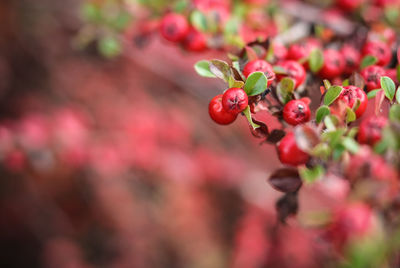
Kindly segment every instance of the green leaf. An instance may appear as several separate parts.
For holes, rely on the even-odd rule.
[[[322,134],[322,139],[327,142],[328,142],[331,147],[334,147],[341,142],[341,140],[345,132],[345,129],[341,128],[339,128],[339,129],[331,131],[326,132]]]
[[[225,82],[229,82],[229,77],[233,75],[232,74],[229,64],[224,61],[218,60],[211,60],[209,66],[210,71],[217,77],[224,80]]]
[[[352,109],[348,107],[346,107],[346,123],[348,123],[352,122],[356,120],[356,115],[353,109]]]
[[[261,127],[259,125],[254,123],[251,116],[250,106],[247,106],[245,110],[243,112],[249,123],[252,127],[254,129]]]
[[[273,66],[273,70],[275,74],[281,74],[285,75],[287,74],[287,70],[284,68],[280,66]]]
[[[380,82],[381,86],[385,93],[385,96],[391,101],[393,100],[396,90],[395,84],[391,78],[386,76],[382,76],[380,79]]]
[[[324,62],[324,59],[322,50],[318,48],[312,50],[309,56],[309,59],[308,59],[310,70],[314,73],[318,72],[322,67]]]
[[[321,165],[318,165],[311,169],[303,167],[299,169],[299,173],[302,180],[307,183],[312,183],[319,179],[325,174],[325,170],[324,169]]]
[[[350,82],[349,83],[349,79],[345,79],[342,83],[342,86],[349,86]]]
[[[341,93],[343,89],[341,86],[331,86],[326,93],[324,97],[324,105],[329,105],[333,103],[339,96]]]
[[[332,157],[335,161],[339,160],[343,153],[344,153],[345,149],[345,148],[342,144],[338,144],[333,148]]]
[[[375,89],[370,91],[367,93],[368,100],[369,99],[371,99],[375,97],[378,91],[382,90],[380,89]]]
[[[102,55],[107,58],[112,58],[117,56],[121,53],[122,49],[121,45],[118,39],[112,36],[108,36],[101,38],[98,43],[98,49],[101,54]]]
[[[394,105],[390,108],[389,113],[389,119],[392,121],[400,121],[400,104],[395,104],[397,105]]]
[[[399,103],[400,105],[400,85],[397,89],[396,95],[396,99],[397,103]]]
[[[239,81],[235,80],[231,75],[229,78],[228,84],[229,82],[229,87],[232,88],[242,88],[244,86],[244,82],[243,81]]]
[[[102,18],[101,10],[98,5],[89,2],[85,2],[82,6],[81,9],[81,13],[83,18],[88,21],[93,22],[100,22]]]
[[[325,79],[323,81],[325,89],[327,90],[332,86],[329,80]]]
[[[203,32],[207,30],[207,19],[203,13],[197,10],[196,10],[191,13],[190,18],[191,25],[198,30]]]
[[[348,131],[347,136],[353,138],[355,137],[359,130],[359,129],[358,127],[354,127],[352,128]]]
[[[294,80],[288,77],[286,77],[282,79],[277,86],[277,95],[279,100],[284,104],[285,104],[291,100],[292,99],[291,97],[294,90],[295,86]]]
[[[324,143],[320,143],[312,149],[310,153],[312,156],[322,158],[323,160],[327,160],[331,152],[331,149],[328,144]]]
[[[324,123],[328,131],[332,131],[337,129],[336,128],[335,119],[332,118],[336,118],[332,115],[329,115],[324,117]],[[337,118],[336,119],[337,121]]]
[[[217,77],[210,71],[210,62],[205,60],[200,60],[202,61],[198,61],[194,66],[195,69],[198,74],[203,77],[209,77],[213,78]]]
[[[360,147],[358,143],[353,139],[349,137],[344,137],[342,143],[345,148],[350,152],[354,154],[358,152]]]
[[[323,122],[321,121],[325,118],[324,117],[330,114],[330,110],[328,106],[322,105],[324,106],[319,107],[317,111],[316,112],[316,122],[318,123]]]
[[[360,68],[363,69],[366,67],[370,66],[371,65],[375,65],[373,64],[377,63],[378,59],[374,56],[370,55],[366,55],[362,60],[361,63]]]
[[[400,63],[398,66],[397,64],[396,71],[397,81],[400,81]]]
[[[267,78],[264,73],[260,72],[255,72],[250,75],[247,77],[244,87],[244,91],[248,94],[246,95],[252,96],[260,94],[266,90],[268,81]]]

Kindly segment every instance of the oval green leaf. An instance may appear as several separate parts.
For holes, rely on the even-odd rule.
[[[209,61],[203,60],[199,61],[194,65],[195,70],[200,76],[205,77],[209,77],[213,78],[217,77],[210,71],[210,65]]]
[[[324,105],[329,105],[333,103],[339,96],[341,93],[343,89],[341,86],[331,86],[326,93],[324,97]]]
[[[322,67],[324,62],[324,59],[322,50],[318,48],[311,50],[311,52],[309,58],[309,64],[310,70],[314,73],[318,72]]]
[[[318,123],[323,122],[321,121],[325,118],[324,117],[330,114],[330,110],[328,106],[322,105],[324,106],[319,107],[316,113],[316,122]]]
[[[209,66],[211,72],[217,77],[224,80],[225,82],[229,82],[229,77],[233,76],[232,75],[232,72],[229,65],[225,61],[217,60],[211,60]]]
[[[391,78],[387,76],[382,76],[380,80],[380,82],[381,86],[385,93],[385,96],[391,101],[393,100],[396,90],[395,84]]]
[[[370,91],[367,93],[368,100],[369,99],[371,99],[375,97],[378,91],[382,90],[380,89],[375,89]]]
[[[374,65],[378,60],[375,56],[369,55],[368,55],[364,57],[361,62],[360,68],[362,69],[371,65]]]
[[[266,90],[268,81],[267,78],[264,73],[260,72],[254,72],[247,78],[244,87],[244,91],[246,92],[248,96],[252,96],[260,94]]]

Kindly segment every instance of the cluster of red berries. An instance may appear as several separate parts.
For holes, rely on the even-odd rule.
[[[221,94],[214,97],[209,104],[209,113],[211,118],[217,123],[222,125],[226,125],[231,123],[236,120],[238,114],[245,110],[248,105],[248,97],[246,93],[243,89],[239,88],[231,88],[226,90],[224,94]]]
[[[169,13],[162,18],[159,29],[162,36],[167,40],[176,43],[181,43],[184,48],[189,51],[197,52],[204,51],[207,47],[207,39],[205,35],[201,32],[197,30],[189,24],[187,18],[180,14],[173,13]]]

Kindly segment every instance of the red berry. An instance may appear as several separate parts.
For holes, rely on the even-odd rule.
[[[193,28],[188,32],[183,42],[183,45],[186,50],[195,52],[199,52],[204,51],[207,47],[207,41],[206,36],[202,33]]]
[[[227,90],[226,90],[222,98],[222,105],[224,109],[228,112],[233,114],[237,114],[243,111],[248,105],[248,97],[246,93],[243,89],[239,88],[231,88]]]
[[[308,104],[301,100],[291,100],[284,106],[283,113],[283,117],[285,121],[289,124],[294,126],[300,124],[304,123],[310,120],[311,114]]]
[[[255,72],[261,72],[265,73],[268,79],[268,86],[272,83],[275,78],[275,74],[272,67],[269,63],[264,60],[260,59],[256,60],[254,60],[247,63],[244,68],[243,70],[243,74],[246,78],[251,74]]]
[[[338,51],[331,49],[326,49],[323,54],[324,54],[324,62],[322,67],[320,71],[319,70],[319,75],[323,78],[331,79],[335,77],[340,75],[343,72],[345,64],[344,60],[342,56]]]
[[[391,78],[395,83],[395,84],[399,84],[399,82],[397,78],[397,70],[394,68],[390,68],[392,69],[387,69],[385,70],[386,74],[385,75]]]
[[[353,73],[359,66],[361,60],[361,56],[358,50],[357,50],[353,47],[349,45],[344,45],[340,51],[345,63],[343,73],[347,75],[349,75]]]
[[[361,89],[355,86],[345,86],[347,87],[343,87],[343,90],[340,95],[337,99],[337,101],[343,101],[349,108],[353,108],[353,107],[356,103],[357,99],[359,99],[360,103],[359,107],[355,110],[356,117],[358,118],[362,116],[366,109],[367,108],[368,100],[366,93]]]
[[[392,56],[390,47],[384,42],[379,40],[375,40],[373,41],[369,41],[364,45],[363,50],[363,56],[370,55],[376,57],[378,61],[377,61],[376,65],[382,66],[386,66],[390,61]]]
[[[361,74],[365,81],[367,89],[367,91],[371,91],[372,90],[381,88],[380,82],[380,78],[386,74],[384,69],[381,67],[376,65],[372,65],[365,68],[361,71]]]
[[[292,60],[288,60],[282,62],[277,65],[285,70],[286,74],[278,74],[278,78],[279,82],[282,78],[287,77],[289,77],[293,79],[295,83],[295,88],[296,88],[301,85],[304,81],[305,80],[306,72],[303,66],[297,62]]]
[[[160,24],[160,32],[163,37],[167,40],[174,42],[178,42],[184,39],[187,34],[189,30],[189,26],[186,18],[182,15],[173,13],[168,13],[170,14],[165,15],[162,20]]]
[[[287,58],[293,60],[297,61],[308,57],[310,53],[314,48],[318,48],[321,47],[321,46],[318,40],[311,38],[308,39],[303,41],[299,43],[293,44],[289,47]]]
[[[284,164],[295,166],[300,165],[307,163],[308,159],[309,159],[309,155],[303,151],[299,149],[296,143],[295,137],[293,132],[290,132],[281,140],[278,146],[278,154],[280,161]]]
[[[273,50],[274,62],[277,62],[282,61],[286,59],[288,54],[288,49],[282,44],[278,42],[274,42],[272,45],[273,46]]]
[[[338,6],[342,8],[345,11],[353,11],[359,7],[363,2],[363,0],[337,0],[336,2]]]
[[[219,124],[223,125],[227,125],[236,120],[237,114],[235,115],[227,112],[223,109],[222,102],[222,94],[216,96],[210,101],[209,106],[209,114],[213,121],[214,121]]]
[[[365,119],[360,123],[358,136],[357,137],[359,143],[373,145],[380,141],[382,136],[382,131],[383,127],[387,124],[387,118],[386,118],[382,116],[372,116],[366,119]]]

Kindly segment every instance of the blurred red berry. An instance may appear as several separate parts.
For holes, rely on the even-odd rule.
[[[363,0],[337,0],[336,2],[338,6],[342,8],[345,11],[352,11],[358,8],[363,2]]]
[[[324,62],[322,67],[319,72],[319,75],[323,78],[331,79],[335,77],[340,75],[343,71],[345,66],[345,64],[342,54],[337,51],[332,49],[328,49],[324,51]]]
[[[352,46],[348,45],[344,45],[340,51],[345,63],[343,72],[345,73],[343,74],[349,75],[353,73],[354,71],[358,69],[361,60],[361,56],[359,51],[357,50]]]
[[[309,159],[309,155],[305,152],[299,149],[296,143],[295,136],[293,132],[290,132],[281,140],[278,146],[278,154],[280,161],[284,164],[295,166],[305,164]]]
[[[166,40],[174,42],[178,42],[184,39],[186,36],[189,30],[189,25],[186,18],[182,15],[173,13],[168,13],[170,14],[165,15],[162,20],[160,24],[160,32],[161,34]]]
[[[352,109],[356,103],[358,98],[359,101],[360,99],[360,104],[358,108],[355,111],[356,117],[358,118],[362,116],[366,109],[367,108],[368,100],[366,93],[361,89],[355,86],[347,86],[345,87],[344,87],[342,92],[336,101],[343,101],[348,107]]]
[[[295,88],[296,88],[302,84],[305,80],[306,74],[306,72],[303,66],[297,62],[292,60],[288,60],[277,64],[277,65],[285,70],[285,74],[278,74],[277,77],[279,81],[283,78],[285,77],[289,77],[293,79],[295,83]]]
[[[370,55],[376,57],[378,61],[377,61],[376,65],[382,66],[386,66],[390,61],[392,56],[390,47],[384,42],[379,40],[375,40],[371,41],[368,41],[364,46],[362,51],[363,55],[363,56]]]
[[[367,89],[367,91],[371,91],[372,90],[381,88],[380,82],[380,78],[386,74],[385,70],[381,67],[376,65],[372,65],[365,68],[361,71],[361,74],[365,81]]]
[[[209,106],[209,114],[212,119],[213,120],[217,123],[223,125],[227,125],[235,121],[237,114],[227,113],[229,112],[225,111],[222,105],[222,94],[216,96],[210,101]]]
[[[231,88],[226,91],[225,92],[222,97],[222,105],[225,111],[226,111],[232,114],[237,114],[243,111],[248,105],[248,97],[246,93],[243,89],[239,88]]]
[[[304,101],[300,100],[291,100],[284,106],[283,113],[283,117],[285,121],[289,124],[294,126],[300,124],[304,123],[309,121],[311,116],[311,112],[308,105]]]
[[[360,124],[357,139],[361,144],[366,144],[373,145],[380,141],[382,136],[382,131],[383,127],[387,124],[387,118],[386,118],[382,116],[371,116],[371,117],[364,119]]]
[[[183,46],[186,50],[196,52],[200,52],[206,50],[207,46],[207,40],[205,34],[196,30],[197,29],[192,28],[188,33],[183,41]]]

